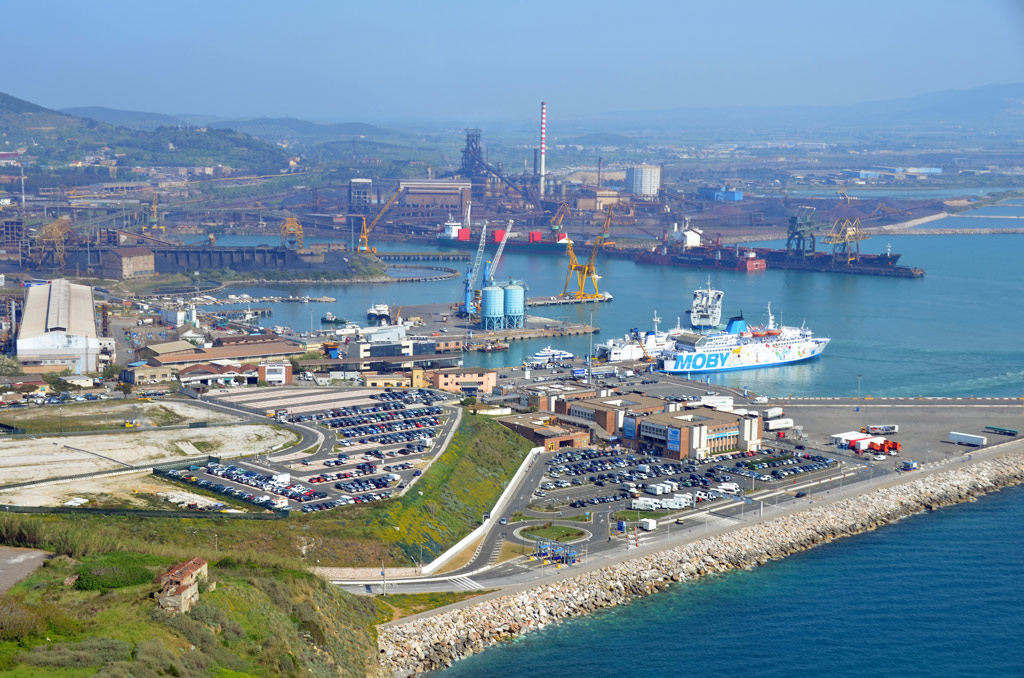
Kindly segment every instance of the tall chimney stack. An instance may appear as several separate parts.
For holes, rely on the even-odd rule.
[[[542,102],[541,107],[540,153],[539,191],[540,198],[544,196],[546,169],[545,171],[546,151],[546,102]]]

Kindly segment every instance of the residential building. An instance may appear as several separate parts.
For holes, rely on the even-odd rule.
[[[433,387],[442,390],[474,396],[480,394],[490,394],[495,388],[497,380],[497,371],[493,369],[456,367],[436,370],[430,374],[430,382]]]

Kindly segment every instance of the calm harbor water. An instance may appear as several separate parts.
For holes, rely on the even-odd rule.
[[[622,607],[560,624],[462,660],[440,675],[445,677],[570,675],[594,677],[679,676],[697,670],[712,676],[871,678],[876,676],[959,677],[1020,676],[1024,668],[1019,602],[1024,594],[1024,528],[1024,488],[1015,487],[971,503],[908,518],[892,526],[821,547],[760,568],[673,587],[669,591]]]
[[[648,329],[655,309],[663,319],[663,329],[685,320],[693,289],[704,284],[710,274],[712,284],[725,292],[724,316],[742,313],[749,321],[763,322],[769,301],[778,322],[807,326],[832,340],[821,359],[785,367],[725,373],[711,377],[711,381],[774,395],[856,395],[858,374],[862,375],[862,394],[879,396],[958,395],[1016,396],[1024,392],[1024,314],[1020,313],[1024,282],[1018,263],[1024,235],[997,234],[968,236],[895,236],[862,242],[866,252],[901,251],[903,263],[928,270],[921,280],[771,270],[754,274],[644,265],[621,259],[599,259],[600,287],[616,295],[613,303],[593,305],[593,323],[602,329],[594,343],[623,335],[632,327]],[[462,282],[455,280],[418,284],[272,284],[244,290],[251,294],[330,296],[339,300],[333,304],[276,304],[273,317],[262,322],[308,330],[327,311],[362,322],[367,306],[383,302],[394,306],[456,301],[461,297]],[[565,282],[565,258],[557,255],[531,255],[509,252],[496,277],[526,280],[530,297],[560,294]],[[584,337],[517,342],[504,354],[466,354],[466,365],[495,366],[517,364],[548,344],[585,356],[590,349],[590,338]],[[591,310],[583,307],[541,307],[531,312],[540,316],[588,323]],[[409,250],[409,244],[382,243],[380,250]],[[971,220],[987,224],[997,219]]]
[[[944,676],[1016,676],[1024,669],[1018,602],[1024,595],[1024,488],[1012,488],[977,502],[910,518],[894,526],[829,545],[760,568],[682,586],[628,606],[561,624],[459,662],[444,677],[495,675],[674,676],[699,668],[714,675],[754,675],[765,678],[790,678],[795,675],[865,678],[881,675]],[[933,395],[1018,396],[1024,389],[1024,281],[1019,262],[1023,235],[877,237],[861,244],[866,252],[901,251],[905,265],[926,268],[927,275],[919,280],[779,271],[758,273],[710,272],[712,284],[725,291],[725,312],[760,321],[768,301],[780,322],[807,325],[833,340],[820,360],[795,366],[724,374],[711,380],[776,395],[853,395],[861,374],[863,394],[900,396]],[[631,327],[648,328],[655,308],[669,326],[688,308],[693,289],[706,281],[709,271],[640,265],[624,260],[600,260],[601,287],[615,295],[613,303],[594,306],[593,321],[603,329],[596,341],[623,334]],[[252,294],[330,295],[339,299],[335,305],[276,304],[272,323],[307,328],[328,310],[360,321],[371,303],[416,304],[458,300],[462,283],[454,280],[427,284],[343,285],[273,285],[248,291]],[[527,280],[531,297],[558,294],[565,281],[565,257],[508,253],[497,276]],[[588,338],[517,343],[507,354],[467,354],[467,364],[497,365],[517,362],[549,343],[584,355],[589,349]],[[587,322],[589,309],[538,308],[535,314]],[[969,227],[1018,227],[1019,219],[959,219]],[[409,245],[383,244],[380,249],[407,250]]]

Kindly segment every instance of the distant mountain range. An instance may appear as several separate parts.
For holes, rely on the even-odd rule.
[[[1024,82],[1001,85],[989,85],[966,90],[951,90],[929,93],[901,99],[868,102],[838,106],[768,106],[689,108],[679,108],[656,111],[622,111],[592,116],[575,122],[579,129],[601,125],[604,129],[631,131],[675,129],[700,129],[710,131],[747,130],[757,135],[801,129],[810,131],[909,129],[914,130],[967,128],[977,130],[1012,131],[1024,124]]]
[[[353,137],[370,137],[374,138],[399,137],[405,135],[365,123],[357,122],[325,124],[293,118],[272,118],[224,119],[213,116],[193,115],[174,116],[158,113],[130,111],[94,106],[61,109],[62,113],[139,130],[153,130],[161,126],[201,126],[211,128],[235,130],[273,143],[285,141],[294,144],[312,145],[332,141],[349,140]]]

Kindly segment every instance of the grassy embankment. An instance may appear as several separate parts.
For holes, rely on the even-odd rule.
[[[363,675],[374,657],[373,626],[381,621],[453,602],[456,598],[439,595],[389,599],[389,606],[345,594],[304,572],[308,565],[340,565],[413,564],[422,543],[424,560],[450,546],[479,523],[481,514],[490,508],[530,446],[496,422],[468,415],[448,448],[421,478],[408,498],[263,523],[217,519],[171,519],[7,514],[0,516],[0,543],[43,548],[61,555],[0,598],[0,671],[13,676],[196,676]],[[172,620],[158,612],[149,596],[156,584],[140,583],[139,568],[149,568],[146,578],[168,564],[199,555],[209,560],[217,591],[202,594],[200,609]],[[80,567],[95,568],[98,576],[112,576],[96,590],[83,591],[62,583]]]
[[[372,599],[353,597],[304,572],[289,567],[224,558],[210,566],[210,577],[217,589],[200,588],[200,603],[190,614],[173,617],[160,610],[150,595],[158,588],[153,577],[176,560],[172,558],[132,553],[86,556],[78,560],[55,558],[0,599],[0,675],[31,677],[214,676],[364,676],[376,651],[372,626],[385,617]],[[64,583],[74,573],[81,578],[74,584]]]

